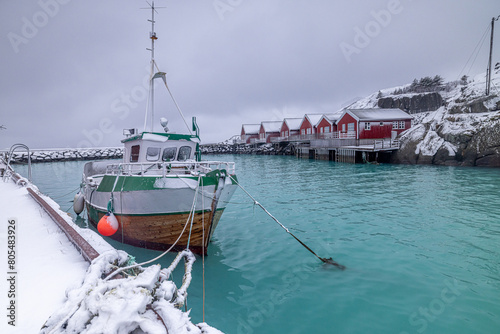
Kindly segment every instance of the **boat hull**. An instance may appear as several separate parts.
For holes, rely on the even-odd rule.
[[[145,249],[165,250],[175,245],[173,249],[178,250],[189,249],[198,254],[207,253],[207,248],[211,238],[225,208],[237,187],[235,182],[230,177],[225,177],[219,172],[200,178],[194,178],[190,176],[175,176],[169,177],[147,176],[122,176],[118,177],[106,175],[96,184],[92,185],[88,183],[84,190],[85,203],[89,220],[92,225],[96,227],[99,221],[111,208],[119,224],[118,230],[111,238],[120,242]],[[193,210],[194,214],[192,220],[190,214]]]
[[[187,248],[189,239],[189,249],[198,254],[206,253],[211,236],[223,213],[224,209],[218,209],[213,215],[212,211],[196,212],[193,219],[192,228],[189,213],[154,215],[125,215],[115,214],[119,223],[119,227],[116,233],[109,237],[114,240],[137,247],[161,251],[169,249],[174,244],[173,250],[177,251],[181,251]],[[98,210],[87,204],[88,219],[95,228],[99,221],[106,213]]]

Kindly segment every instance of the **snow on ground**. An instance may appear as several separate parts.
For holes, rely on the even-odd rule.
[[[25,188],[17,186],[10,181],[4,182],[0,180],[0,235],[2,276],[0,280],[0,291],[2,310],[0,325],[0,333],[38,333],[51,314],[60,308],[65,298],[66,288],[79,284],[86,271],[88,264],[63,233],[43,210],[31,197]],[[16,218],[16,266],[17,276],[16,299],[16,327],[8,325],[6,306],[9,301],[7,294],[9,287],[7,283],[7,227],[10,218]]]

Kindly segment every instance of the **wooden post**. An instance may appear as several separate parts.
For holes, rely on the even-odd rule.
[[[493,49],[494,29],[494,22],[500,18],[500,16],[497,17],[493,17],[491,23],[491,29],[490,46],[489,59],[487,72],[486,89],[486,95],[488,96],[490,93],[491,82],[492,72],[492,55]]]

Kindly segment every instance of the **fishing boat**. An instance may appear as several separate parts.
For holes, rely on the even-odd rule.
[[[163,131],[154,131],[154,80],[159,79],[163,82],[182,118],[184,117],[167,84],[166,74],[158,70],[154,55],[154,48],[157,38],[154,28],[154,1],[151,6],[152,17],[151,22],[151,71],[148,102],[143,132],[133,129],[124,130],[125,137],[122,141],[124,148],[123,159],[120,163],[98,162],[89,162],[84,166],[82,187],[80,198],[75,198],[75,203],[83,203],[75,212],[83,210],[83,205],[87,210],[88,218],[92,225],[98,227],[101,221],[108,219],[118,222],[110,237],[123,243],[143,248],[161,250],[172,248],[177,251],[188,248],[197,253],[206,253],[208,245],[221,216],[237,186],[234,162],[206,161],[201,160],[199,129],[194,117],[186,135],[169,132],[167,119],[161,117],[160,121]],[[149,116],[151,121],[151,127],[146,131]]]

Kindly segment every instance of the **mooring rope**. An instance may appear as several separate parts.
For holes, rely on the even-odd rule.
[[[205,322],[205,261],[204,263],[205,256],[204,258],[205,250],[205,232],[204,223],[205,209],[204,196],[202,196],[202,278],[203,284],[202,303],[202,321]],[[203,177],[201,180],[202,194],[203,192],[203,187],[204,189],[203,181]],[[215,214],[215,211],[214,213],[211,214]]]
[[[346,267],[336,262],[331,258],[323,258],[319,256],[310,248],[293,234],[289,230],[286,226],[285,226],[275,217],[260,203],[247,191],[230,175],[229,176],[233,182],[234,182],[253,200],[254,204],[258,206],[269,216],[278,224],[289,234],[303,246],[308,250],[320,260],[325,263],[333,265],[337,267],[342,270],[346,269]]]

